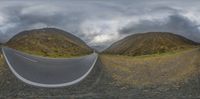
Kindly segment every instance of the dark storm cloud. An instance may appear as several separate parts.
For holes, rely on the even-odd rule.
[[[25,6],[8,6],[10,7],[6,7],[4,11],[3,9],[4,14],[7,16],[7,20],[9,20],[4,24],[8,25],[10,24],[14,26],[8,27],[10,26],[6,27],[5,25],[1,26],[7,28],[4,32],[4,30],[0,28],[1,33],[0,34],[4,36],[0,36],[0,41],[7,41],[9,38],[18,33],[21,31],[34,28],[52,27],[55,27],[67,30],[67,32],[69,27],[70,28],[72,29],[69,29],[70,32],[77,32],[74,28],[78,26],[78,25],[81,21],[81,18],[76,18],[76,16],[82,17],[80,14],[80,13],[71,12],[66,14],[67,13],[57,12],[49,14],[49,12],[43,11],[42,11],[39,13],[34,11],[30,11],[30,14],[29,12],[24,14],[22,11],[28,7]],[[41,8],[40,10],[42,10]]]
[[[91,2],[84,2],[80,1],[66,2],[62,1],[58,2],[53,1],[45,2],[46,1],[40,2],[29,2],[25,1],[20,3],[21,2],[13,2],[9,1],[11,2],[2,2],[7,4],[7,6],[0,8],[0,9],[5,16],[5,20],[7,20],[0,28],[1,33],[0,34],[0,42],[4,42],[10,39],[11,37],[24,30],[37,28],[50,27],[54,27],[62,29],[72,33],[77,36],[86,41],[86,42],[90,42],[91,38],[95,35],[91,35],[91,37],[89,37],[83,33],[80,26],[83,22],[84,21],[88,19],[93,19],[93,20],[102,18],[107,19],[111,18],[112,16],[120,14],[118,10],[112,10],[118,7],[113,7],[116,5],[110,6],[106,3],[100,3],[95,1]]]
[[[83,0],[61,0],[57,1],[53,0],[33,1],[22,0],[10,1],[2,0],[0,3],[0,42],[5,42],[18,33],[24,30],[39,28],[50,27],[54,27],[62,29],[71,33],[81,38],[87,43],[92,46],[107,46],[113,42],[118,40],[128,35],[140,32],[161,31],[177,33],[193,40],[200,41],[200,34],[198,25],[200,24],[199,11],[200,9],[198,4],[200,3],[199,1],[192,0],[190,2],[186,0],[176,1],[172,1],[154,0],[154,2],[149,2],[149,0]]]
[[[152,32],[170,32],[178,34],[186,37],[196,41],[200,42],[200,32],[197,25],[196,25],[187,18],[183,16],[176,14],[168,17],[165,22],[158,20],[142,20],[137,24],[131,23],[126,26],[120,30],[118,31],[122,34],[131,34],[135,33]]]

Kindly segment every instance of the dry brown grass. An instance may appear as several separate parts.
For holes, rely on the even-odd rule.
[[[0,66],[3,65],[3,56],[1,52],[0,53]]]
[[[101,55],[101,58],[104,65],[105,65],[104,70],[110,73],[112,77],[117,83],[121,85],[140,86],[155,85],[168,84],[181,82],[187,80],[187,78],[191,76],[199,71],[200,59],[200,50],[196,48],[197,49],[190,49],[190,50],[173,53],[167,53],[160,55],[151,55],[145,56],[131,57],[127,56],[111,55]]]
[[[48,57],[69,57],[80,56],[88,54],[90,54],[92,51],[86,44],[77,38],[68,33],[68,34],[63,31],[62,31],[55,29],[40,29],[36,30],[32,30],[25,32],[20,33],[10,40],[6,45],[9,47],[31,54],[43,56]],[[71,37],[65,36],[67,35],[71,35]]]
[[[3,66],[4,64],[4,59],[2,54],[0,50],[0,77],[2,75],[5,69]]]
[[[107,54],[112,54],[117,55],[115,54],[121,55],[136,56],[145,55],[149,55],[159,53],[171,52],[178,51],[183,49],[194,48],[200,44],[192,41],[181,36],[173,34],[174,33],[158,32],[150,32],[146,33],[140,33],[128,36],[123,39],[118,41],[113,44],[103,52]]]

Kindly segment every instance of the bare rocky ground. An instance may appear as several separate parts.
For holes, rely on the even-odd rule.
[[[144,87],[130,87],[118,85],[112,78],[104,69],[104,65],[101,64],[101,60],[99,59],[95,68],[94,69],[87,78],[80,83],[73,86],[62,88],[57,88],[53,89],[47,88],[39,88],[28,85],[25,84],[16,78],[15,77],[11,72],[6,64],[0,66],[0,99],[199,99],[200,97],[200,78],[199,74],[196,75],[192,77],[185,83],[178,87],[171,86],[167,85],[160,85]]]

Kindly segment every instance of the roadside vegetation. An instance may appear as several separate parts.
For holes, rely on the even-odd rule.
[[[2,75],[5,71],[4,64],[5,66],[4,61],[4,60],[1,50],[0,53],[0,81],[2,77]],[[1,85],[1,81],[0,82]]]
[[[3,56],[1,52],[0,53],[0,65],[4,64],[3,63]]]
[[[0,44],[0,66],[3,65],[4,61],[3,59],[3,55],[1,50],[2,44]]]
[[[105,69],[119,85],[132,86],[140,86],[138,87],[144,86],[155,85],[176,84],[185,82],[188,79],[199,72],[200,58],[200,52],[199,48],[194,48],[196,49],[190,49],[182,51],[172,52],[160,54],[145,55],[133,57],[129,56],[115,55],[111,55],[105,54],[101,55],[102,62],[105,66],[104,70]]]

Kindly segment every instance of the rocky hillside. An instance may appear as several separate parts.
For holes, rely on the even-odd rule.
[[[32,54],[50,57],[70,57],[84,55],[91,53],[92,53],[92,49],[85,44],[82,40],[75,36],[69,33],[62,30],[57,29],[53,28],[44,28],[42,29],[36,29],[32,30],[24,31],[15,36],[10,40],[6,43],[7,46],[18,50]]]
[[[196,46],[200,44],[187,39],[181,36],[170,33],[162,32],[164,33],[158,32],[149,32],[147,33],[142,33],[136,34],[126,37],[123,39],[113,44],[107,49],[103,52],[105,53],[112,54],[126,55],[131,56],[144,55],[151,54],[168,52],[185,49],[196,47]]]

